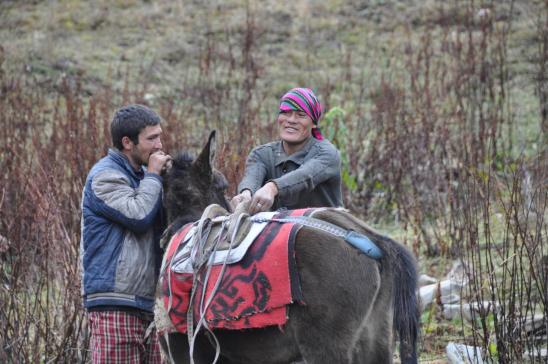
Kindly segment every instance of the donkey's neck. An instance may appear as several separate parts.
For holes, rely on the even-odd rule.
[[[189,223],[192,223],[200,219],[201,215],[201,211],[190,211],[186,213],[181,215],[174,219],[173,225],[179,225],[179,228]]]

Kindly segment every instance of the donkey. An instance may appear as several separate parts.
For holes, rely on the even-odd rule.
[[[361,221],[349,214],[343,220],[338,213],[331,217],[328,208],[322,219],[336,225],[364,234],[382,250],[382,258],[374,259],[360,252],[342,239],[306,226],[301,228],[295,238],[295,254],[304,304],[291,304],[288,308],[288,321],[283,327],[271,326],[259,329],[237,330],[220,329],[213,332],[220,345],[219,363],[262,363],[266,364],[304,362],[311,363],[392,363],[396,332],[400,342],[401,363],[417,363],[418,307],[415,292],[417,281],[415,260],[408,250],[398,243],[374,231]],[[212,167],[215,144],[215,132],[212,132],[203,150],[194,161],[189,154],[181,154],[174,159],[173,166],[166,176],[165,206],[170,224],[163,238],[168,239],[184,225],[198,220],[208,205],[217,204],[229,210],[229,205],[224,194],[228,184],[223,175]],[[198,335],[191,351],[186,334],[169,333],[159,338],[165,355],[176,363],[191,363],[190,350],[195,363],[214,363],[216,350],[212,336],[207,332]],[[156,312],[161,312],[166,313],[162,303],[157,303]]]

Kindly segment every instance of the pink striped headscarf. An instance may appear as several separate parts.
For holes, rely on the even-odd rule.
[[[281,99],[279,109],[281,111],[301,111],[306,113],[312,120],[315,126],[318,126],[318,122],[322,114],[322,106],[318,99],[311,89],[307,88],[293,88],[284,95]],[[312,128],[312,135],[319,140],[323,140],[323,137],[319,128],[320,127]]]

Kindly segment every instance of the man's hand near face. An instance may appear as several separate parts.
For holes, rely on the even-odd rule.
[[[148,163],[148,172],[153,173],[160,175],[163,171],[171,166],[172,157],[162,151],[158,151],[151,154]]]

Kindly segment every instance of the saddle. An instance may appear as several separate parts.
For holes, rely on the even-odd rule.
[[[223,264],[232,264],[241,260],[257,236],[263,231],[274,212],[265,212],[254,216],[260,217],[263,222],[254,222],[246,211],[247,207],[241,204],[232,215],[221,206],[213,204],[207,207],[199,221],[189,230],[181,244],[182,248],[177,252],[173,260],[171,269],[177,273],[191,273],[204,264],[212,265]]]

